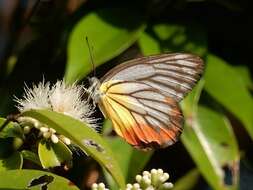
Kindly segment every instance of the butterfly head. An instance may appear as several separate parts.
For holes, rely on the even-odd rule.
[[[98,78],[94,77],[90,77],[92,78],[89,78],[90,87],[88,88],[87,92],[89,96],[89,98],[90,98],[95,102],[93,103],[98,103],[101,96],[102,95],[99,89],[99,88],[101,85],[101,84]]]

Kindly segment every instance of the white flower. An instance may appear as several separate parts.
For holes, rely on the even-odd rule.
[[[87,123],[92,124],[93,127],[95,127],[96,119],[91,117],[91,116],[94,111],[93,107],[90,106],[87,101],[83,100],[84,90],[83,86],[74,84],[70,85],[66,85],[63,81],[59,81],[52,87],[51,92],[49,98],[52,108],[53,111],[59,112],[73,117]]]
[[[17,107],[21,113],[22,112],[27,111],[33,109],[48,109],[68,115],[83,122],[88,123],[92,128],[96,128],[96,122],[98,120],[92,117],[91,116],[94,111],[94,107],[91,107],[86,100],[82,99],[85,92],[83,86],[75,84],[70,85],[66,85],[64,81],[57,81],[55,85],[51,86],[49,82],[45,83],[44,80],[37,85],[33,85],[31,89],[26,86],[24,95],[22,99],[14,99],[18,103]]]
[[[26,111],[32,109],[49,109],[50,107],[49,97],[50,93],[50,83],[45,83],[44,80],[37,85],[37,86],[35,85],[34,84],[32,89],[31,89],[26,86],[25,86],[24,90],[25,92],[23,98],[23,99],[14,98],[16,99],[14,100],[18,103],[17,107],[22,113],[22,111]]]

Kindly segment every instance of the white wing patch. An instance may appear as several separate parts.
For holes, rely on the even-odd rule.
[[[112,76],[111,80],[127,80],[131,79],[135,80],[138,75],[138,79],[145,78],[151,76],[155,73],[155,69],[151,66],[153,65],[139,64],[138,65],[134,65],[128,68],[117,73],[113,76]],[[143,72],[144,71],[146,72]]]
[[[198,81],[203,70],[203,62],[198,56],[187,54],[181,53],[183,54],[164,54],[146,57],[140,58],[135,59],[124,63],[117,66],[108,73],[103,77],[102,82],[105,82],[109,80],[137,81],[142,82],[149,85],[158,90],[165,95],[173,98],[177,101],[182,100],[185,95],[189,92]]]

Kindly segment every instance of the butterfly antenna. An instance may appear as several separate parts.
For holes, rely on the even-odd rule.
[[[93,75],[96,76],[95,69],[94,59],[93,58],[92,53],[88,39],[87,35],[86,37],[86,41],[88,48],[91,61],[93,70]]]

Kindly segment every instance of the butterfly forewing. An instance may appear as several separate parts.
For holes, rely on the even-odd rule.
[[[178,103],[193,87],[198,81],[203,70],[203,62],[199,57],[191,54],[186,54],[179,53],[175,54],[164,54],[145,57],[134,59],[121,64],[112,69],[101,79],[102,84],[99,89],[102,95],[99,102],[100,107],[105,116],[111,119],[116,132],[129,143],[136,147],[142,148],[153,147],[165,147],[176,142],[182,130],[183,117],[179,107]]]
[[[203,71],[203,61],[197,56],[191,54],[178,53],[174,54],[164,54],[145,57],[134,59],[126,62],[117,66],[107,73],[101,80],[103,82],[110,80],[121,80],[126,81],[130,80],[139,81],[148,84],[157,89],[167,96],[171,97],[178,101],[182,100],[185,95],[190,91],[199,79],[201,74]]]

